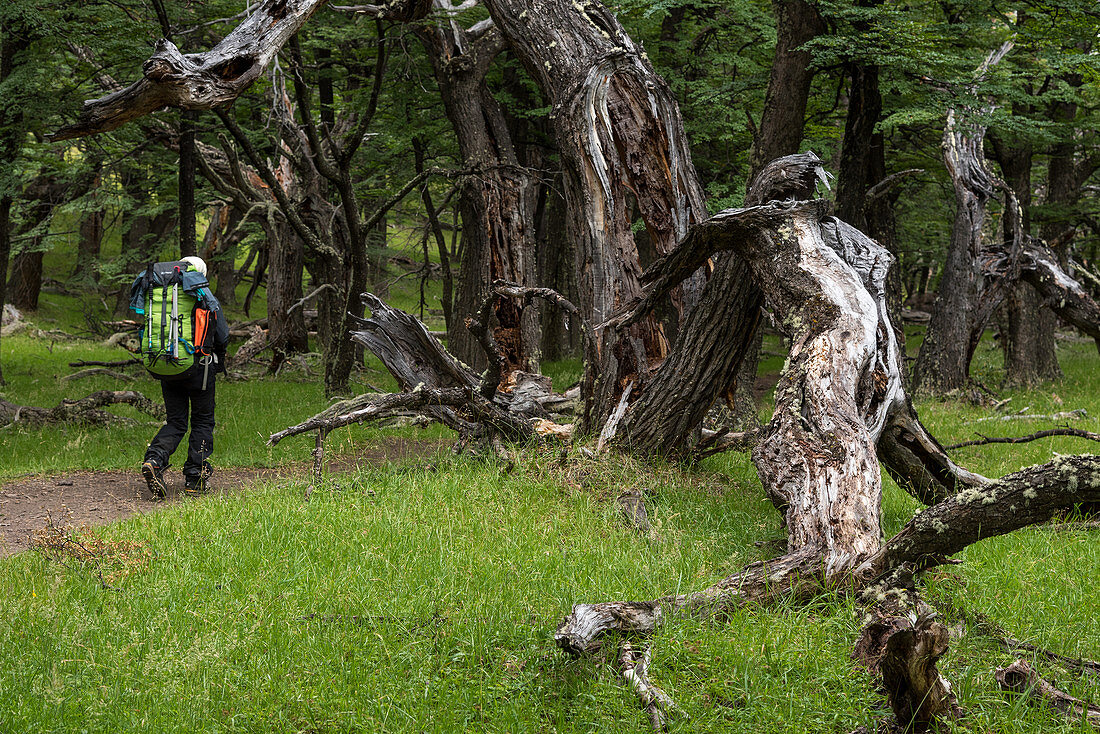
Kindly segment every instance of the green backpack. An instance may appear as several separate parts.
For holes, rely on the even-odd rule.
[[[153,263],[134,282],[131,293],[131,306],[140,315],[144,315],[145,322],[140,334],[140,353],[145,367],[153,376],[163,380],[175,380],[187,378],[203,367],[208,375],[213,356],[214,322],[218,315],[218,311],[207,307],[214,304],[207,279],[186,261]]]

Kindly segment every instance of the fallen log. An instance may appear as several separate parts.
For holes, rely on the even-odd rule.
[[[0,425],[5,427],[20,424],[36,428],[46,425],[65,424],[106,425],[127,419],[102,409],[107,405],[128,404],[145,413],[159,419],[164,419],[164,405],[149,399],[137,391],[115,391],[101,390],[79,399],[66,399],[53,408],[47,408],[19,405],[0,399]]]

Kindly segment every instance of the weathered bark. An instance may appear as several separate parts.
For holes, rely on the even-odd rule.
[[[914,369],[914,390],[945,392],[965,386],[969,378],[969,365],[975,344],[973,338],[975,331],[979,336],[986,323],[980,322],[977,329],[973,312],[978,306],[980,283],[979,259],[982,248],[982,229],[986,215],[985,206],[994,193],[995,180],[985,163],[983,148],[985,127],[968,119],[966,114],[949,109],[942,144],[945,163],[952,180],[956,201],[955,218],[933,314]],[[1007,42],[990,54],[979,67],[975,76],[979,79],[1013,48],[1012,42]]]
[[[554,109],[553,122],[562,162],[569,219],[566,232],[576,248],[576,269],[580,276],[581,308],[593,324],[602,323],[618,308],[640,294],[640,265],[630,217],[636,204],[657,253],[668,252],[693,223],[707,218],[701,190],[693,169],[678,110],[671,93],[612,14],[597,2],[578,4],[566,1],[494,0],[486,4],[494,21]],[[657,323],[651,317],[624,331],[598,333],[600,362],[590,366],[583,424],[590,430],[605,423],[627,383],[644,383],[649,367],[667,355],[667,343]],[[699,299],[699,284],[688,283],[682,302],[688,308]]]
[[[590,648],[604,632],[647,633],[671,615],[709,616],[747,602],[806,595],[827,588],[862,588],[892,573],[889,584],[902,583],[915,572],[944,562],[948,556],[977,541],[1044,521],[1074,505],[1094,501],[1100,493],[1100,457],[1071,457],[1021,471],[993,482],[984,479],[929,508],[885,544],[880,542],[877,503],[880,492],[874,440],[891,426],[908,421],[911,412],[898,375],[896,348],[885,312],[883,282],[890,257],[881,247],[835,219],[821,219],[821,203],[812,202],[726,211],[695,230],[696,237],[728,227],[731,242],[745,250],[756,275],[790,333],[793,351],[777,394],[776,414],[754,449],[754,460],[769,495],[785,508],[788,532],[788,554],[763,564],[754,564],[700,592],[644,602],[577,605],[555,635],[562,648],[576,652]],[[926,699],[918,684],[907,705]]]
[[[703,265],[716,252],[723,251],[709,279],[696,313],[689,314],[675,348],[651,380],[648,388],[634,401],[614,439],[620,447],[639,454],[683,458],[691,456],[698,443],[698,431],[714,400],[724,395],[728,403],[734,403],[734,393],[745,381],[751,396],[756,370],[750,375],[738,374],[747,357],[753,357],[754,336],[758,325],[762,292],[754,278],[743,277],[739,257],[729,252],[735,239],[758,236],[752,228],[741,228],[732,234],[725,224],[715,220],[695,226],[685,240],[665,258],[651,266],[641,278],[651,286],[625,319],[621,316],[611,321],[608,328],[625,328],[653,308],[679,282]],[[812,153],[777,160],[755,178],[745,202],[755,204],[791,198],[810,199],[819,178],[820,161]]]
[[[463,244],[458,287],[452,312],[461,316],[450,320],[447,343],[453,355],[477,368],[484,366],[484,356],[463,324],[461,315],[472,313],[492,282],[500,279],[531,286],[535,284],[536,253],[534,240],[537,176],[520,164],[503,110],[486,85],[485,77],[495,56],[504,49],[504,40],[496,29],[466,31],[453,20],[441,17],[436,24],[413,26],[431,60],[448,117],[455,132],[465,168],[474,174],[461,179],[459,195]],[[494,309],[496,340],[504,348],[509,370],[538,371],[539,321],[537,310],[530,310],[525,317],[512,301],[500,300]]]
[[[938,721],[944,718],[955,718],[961,714],[949,684],[938,671],[937,662],[948,651],[950,635],[946,627],[935,621],[930,609],[920,601],[912,588],[890,588],[883,592],[884,600],[872,606],[852,655],[874,673],[880,674],[896,721],[904,731],[923,732],[933,729]]]
[[[236,295],[237,275],[235,260],[237,248],[244,236],[242,228],[243,216],[236,208],[230,206],[216,205],[213,209],[209,226],[203,240],[202,254],[210,269],[211,281],[214,285],[215,295],[223,306],[236,306]]]
[[[143,64],[143,78],[123,89],[95,100],[86,101],[76,122],[60,129],[51,136],[52,140],[63,140],[112,130],[127,122],[168,106],[192,110],[210,109],[233,100],[257,79],[288,39],[324,4],[326,0],[265,0],[253,13],[210,51],[183,55],[172,42],[162,38],[157,42],[154,54]]]
[[[566,235],[566,205],[562,192],[561,176],[557,174],[550,180],[540,184],[540,214],[536,216],[537,228],[537,282],[561,293],[572,301],[579,301],[577,289],[577,275],[573,268],[575,257],[571,242]],[[555,309],[542,309],[542,345],[540,351],[545,360],[556,360],[577,356],[580,351],[579,329],[571,323],[570,316]]]
[[[1100,351],[1100,307],[1082,287],[1062,269],[1055,254],[1040,243],[1032,240],[1023,247],[1021,270],[1021,278],[1034,288],[1055,313],[1064,321],[1076,327],[1095,340]]]
[[[949,246],[932,317],[915,366],[914,388],[936,392],[945,392],[965,386],[969,378],[969,360],[967,355],[971,329],[971,311],[977,299],[978,283],[978,260],[980,253],[986,204],[993,193],[993,181],[985,165],[982,150],[984,128],[975,125],[969,129],[957,123],[955,110],[949,110],[943,141],[944,156],[954,187],[957,207]]]
[[[269,338],[273,351],[271,370],[275,371],[289,354],[309,351],[303,308],[290,311],[291,306],[303,298],[302,278],[304,267],[304,247],[300,238],[288,227],[279,227],[275,241],[271,241],[267,278],[267,312],[269,328]]]

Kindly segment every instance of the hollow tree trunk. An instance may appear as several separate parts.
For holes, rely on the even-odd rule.
[[[464,167],[477,172],[461,181],[459,208],[462,219],[463,254],[460,262],[459,284],[453,308],[454,318],[448,328],[448,349],[459,359],[478,368],[485,367],[485,357],[462,320],[474,312],[493,281],[501,280],[534,286],[536,270],[534,219],[538,183],[534,174],[520,164],[502,108],[486,86],[485,77],[494,58],[505,47],[502,37],[493,29],[473,38],[453,21],[444,20],[433,26],[414,26],[432,62],[448,118],[456,134]],[[509,370],[538,371],[539,321],[536,309],[525,312],[509,299],[502,299],[495,310],[497,343],[503,348]]]
[[[612,14],[596,1],[582,4],[561,0],[494,0],[486,4],[494,21],[554,109],[554,131],[561,153],[568,213],[567,232],[576,249],[576,268],[580,276],[581,308],[593,324],[599,324],[641,293],[639,258],[632,231],[632,199],[636,202],[654,247],[661,254],[668,252],[693,223],[707,218],[702,191],[695,174],[676,103],[670,91]],[[652,365],[667,356],[668,345],[656,320],[649,318],[621,333],[597,328],[600,358],[587,374],[582,425],[590,429],[604,424],[628,384],[643,384]],[[699,300],[699,284],[691,281],[684,290],[682,305],[688,308]]]

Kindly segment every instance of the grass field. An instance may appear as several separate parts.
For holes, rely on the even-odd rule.
[[[445,455],[336,476],[305,501],[303,482],[259,483],[243,492],[195,499],[89,532],[82,541],[97,552],[87,559],[27,552],[0,561],[0,732],[104,732],[649,731],[649,723],[609,657],[574,660],[557,651],[551,637],[574,602],[649,598],[706,586],[769,552],[755,543],[784,537],[775,511],[764,498],[747,455],[718,456],[693,469],[614,458],[593,462],[530,446],[509,474],[497,462]],[[685,710],[670,728],[687,732],[847,732],[886,716],[884,697],[848,656],[860,625],[851,601],[824,595],[806,604],[744,609],[722,622],[675,621],[655,635],[652,676]],[[1014,636],[1071,656],[1100,658],[1100,535],[1031,529],[973,546],[960,556],[966,563],[936,573],[925,590],[957,635],[940,668],[954,684],[967,717],[949,730],[971,732],[1088,732],[998,691],[991,671],[1015,659],[981,631],[977,615],[986,614]],[[308,457],[307,442],[291,438],[272,450],[263,445],[268,434],[326,406],[318,381],[291,372],[279,378],[219,384],[218,460],[223,465],[272,465]],[[132,467],[153,430],[146,417],[119,408],[139,424],[107,430],[72,428],[0,432],[2,477],[31,472]],[[71,360],[118,358],[90,342],[15,337],[3,340],[7,400],[49,406],[75,388],[58,380]],[[1100,431],[1100,375],[1093,346],[1073,343],[1060,352],[1066,378],[1052,386],[1004,393],[1013,408],[1038,413],[1084,408],[1089,416],[1073,425]],[[1018,436],[1050,425],[1034,421],[982,422],[992,411],[951,399],[918,404],[925,422],[945,444],[982,432]],[[954,455],[966,467],[991,475],[1094,448],[1075,438],[961,450]],[[644,540],[622,522],[612,499],[631,486],[648,489],[657,540]],[[900,528],[918,507],[887,479],[883,515],[888,533]],[[1065,691],[1090,701],[1100,700],[1098,684],[1040,663]],[[332,435],[338,452],[353,456],[380,434],[357,426]],[[998,352],[982,347],[976,368],[988,384],[996,384]],[[576,362],[550,366],[559,387],[577,374]],[[90,379],[79,391],[119,385]]]

